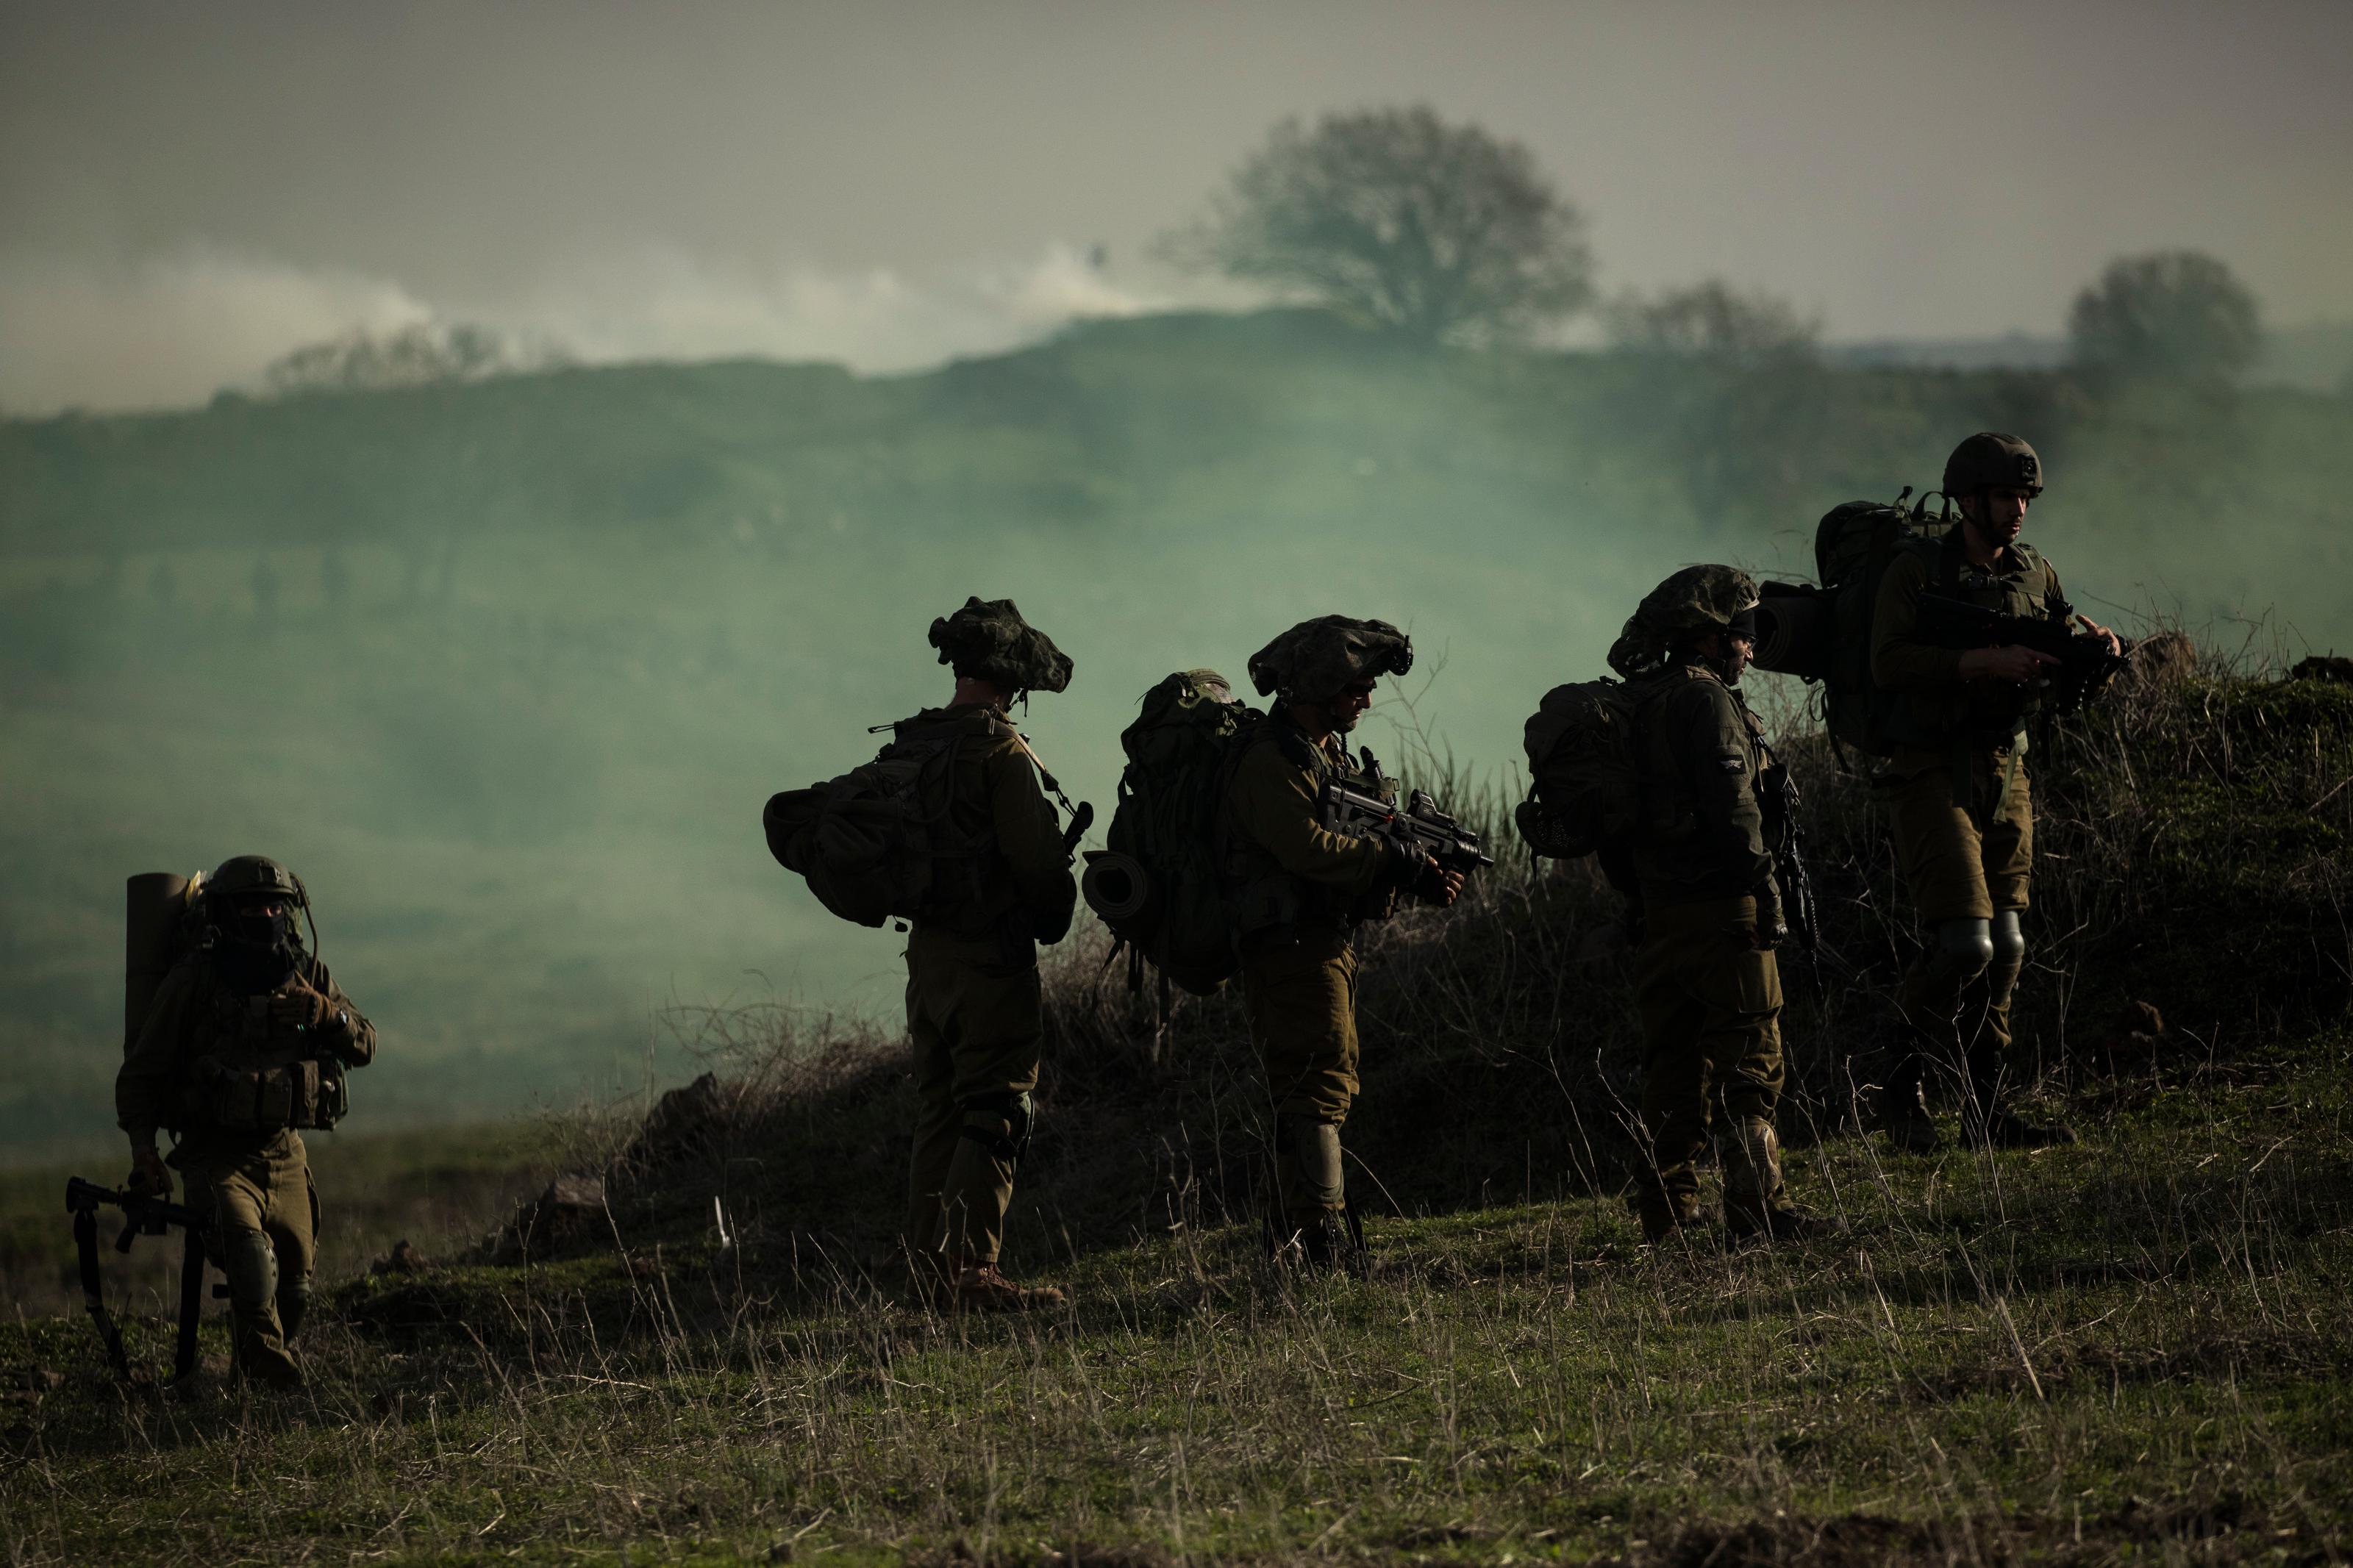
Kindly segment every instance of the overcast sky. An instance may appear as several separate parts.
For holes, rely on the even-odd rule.
[[[258,5],[12,0],[0,8],[0,408],[16,413],[193,402],[304,342],[428,319],[473,320],[558,341],[588,358],[757,353],[897,369],[1018,342],[1077,312],[1145,309],[1205,296],[1143,254],[1153,235],[1195,212],[1224,174],[1282,116],[1415,100],[1526,142],[1586,215],[1607,289],[1725,278],[1789,296],[1844,339],[2057,331],[2072,292],[2115,254],[2186,245],[2223,257],[2282,323],[2353,316],[2353,3],[1736,4],[1005,4]]]

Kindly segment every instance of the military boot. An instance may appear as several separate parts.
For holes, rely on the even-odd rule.
[[[1361,1231],[1348,1209],[1325,1209],[1302,1219],[1294,1227],[1298,1248],[1298,1263],[1309,1271],[1335,1271],[1360,1279],[1368,1276],[1371,1268],[1369,1256],[1363,1243]]]
[[[1067,1297],[1060,1289],[1050,1286],[1021,1287],[1005,1279],[994,1263],[967,1262],[955,1268],[948,1294],[949,1306],[956,1311],[1021,1312],[1063,1306]]]
[[[1822,1234],[1831,1228],[1827,1222],[1797,1208],[1788,1198],[1780,1168],[1778,1136],[1770,1121],[1760,1115],[1736,1117],[1717,1140],[1719,1160],[1724,1172],[1725,1216],[1728,1232],[1737,1240],[1762,1235],[1775,1239],[1794,1240]]]
[[[1942,1150],[1945,1142],[1926,1104],[1919,1061],[1915,1053],[1908,1061],[1900,1062],[1889,1070],[1887,1080],[1876,1092],[1874,1108],[1882,1128],[1894,1152],[1917,1155],[1931,1155]]]
[[[1668,1192],[1662,1194],[1646,1194],[1635,1203],[1635,1211],[1642,1229],[1645,1244],[1656,1247],[1681,1229],[1696,1224],[1700,1217],[1700,1206],[1696,1194],[1683,1192]]]

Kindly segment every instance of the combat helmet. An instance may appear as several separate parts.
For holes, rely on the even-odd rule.
[[[1723,564],[1698,564],[1680,569],[1650,591],[1626,623],[1608,657],[1612,668],[1629,678],[1656,669],[1677,647],[1720,630],[1755,636],[1755,612],[1760,597],[1756,580],[1741,569]]]
[[[1951,452],[1945,467],[1941,488],[1946,496],[1956,498],[1990,489],[2017,489],[2031,497],[2040,496],[2044,485],[2044,469],[2034,449],[2021,438],[2006,433],[1980,432],[1968,437]]]
[[[276,894],[291,907],[307,907],[307,893],[299,879],[280,863],[260,855],[243,855],[228,858],[203,880],[203,897],[230,900],[259,894]]]
[[[300,879],[282,864],[264,856],[246,855],[229,858],[203,880],[199,894],[202,922],[216,936],[240,947],[259,951],[275,950],[293,937],[292,910],[309,910],[308,894]],[[273,897],[283,906],[276,916],[264,918],[248,911],[248,900]]]
[[[1409,672],[1414,659],[1409,637],[1390,623],[1330,615],[1296,624],[1250,657],[1247,668],[1258,693],[1289,701],[1328,703],[1356,682]]]
[[[951,666],[957,676],[984,679],[1013,694],[1037,690],[1058,693],[1067,689],[1074,667],[1044,633],[1028,625],[1011,599],[985,601],[972,595],[962,608],[932,623],[928,641],[938,652],[938,662]]]

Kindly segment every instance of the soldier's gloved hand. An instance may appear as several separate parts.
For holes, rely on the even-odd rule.
[[[269,999],[269,1010],[271,1022],[280,1028],[315,1030],[332,1020],[336,1010],[325,994],[298,981],[290,989]]]
[[[134,1151],[132,1169],[126,1183],[126,1189],[132,1194],[169,1198],[173,1187],[171,1173],[157,1150],[153,1146]]]

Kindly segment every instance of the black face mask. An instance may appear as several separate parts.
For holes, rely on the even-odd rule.
[[[233,910],[221,928],[223,937],[241,947],[265,952],[282,947],[291,933],[291,911],[281,905],[275,914],[263,914],[257,911]]]

